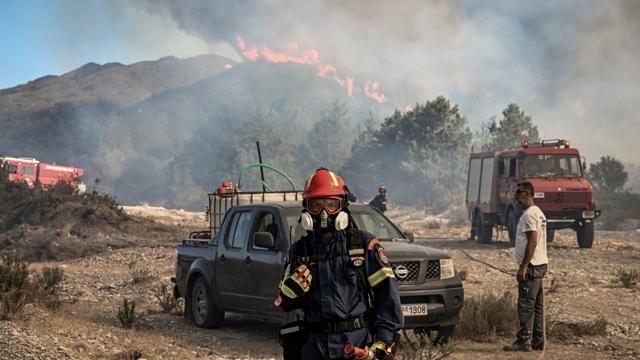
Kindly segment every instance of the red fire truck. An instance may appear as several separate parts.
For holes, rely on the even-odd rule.
[[[470,157],[466,198],[466,205],[472,224],[470,234],[482,243],[489,243],[492,239],[493,228],[497,226],[507,229],[510,242],[515,243],[516,224],[522,211],[513,196],[518,182],[527,181],[532,183],[535,191],[534,200],[547,217],[547,241],[553,241],[555,230],[566,228],[570,228],[576,231],[579,248],[591,248],[594,236],[594,219],[600,215],[593,198],[592,186],[585,176],[585,161],[581,158],[578,150],[571,147],[568,140],[553,139],[534,143],[523,142],[521,147],[498,151],[472,153]]]
[[[38,183],[45,188],[53,186],[63,180],[82,191],[86,190],[86,186],[78,179],[85,173],[83,169],[74,167],[57,165],[56,163],[43,163],[34,158],[20,157],[0,156],[0,163],[9,173],[9,180],[17,182],[26,182],[31,189]]]

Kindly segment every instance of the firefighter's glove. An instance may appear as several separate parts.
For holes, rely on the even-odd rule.
[[[309,291],[312,279],[312,276],[307,266],[303,264],[298,267],[289,275],[281,282],[280,289],[281,293],[285,296],[291,299],[300,298]]]
[[[375,359],[382,360],[392,359],[392,354],[394,343],[392,342],[387,342],[382,340],[378,340],[366,348],[370,351],[374,353]]]

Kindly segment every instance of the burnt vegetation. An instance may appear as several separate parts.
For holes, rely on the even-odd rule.
[[[155,240],[160,234],[175,230],[144,220],[128,217],[113,197],[96,191],[81,193],[69,184],[62,182],[50,188],[45,189],[39,186],[31,189],[25,184],[9,181],[7,172],[0,168],[0,255],[10,255],[22,260],[35,261],[66,259],[94,254],[110,248],[118,248],[134,244],[135,236],[143,234]],[[46,276],[57,276],[53,274]]]

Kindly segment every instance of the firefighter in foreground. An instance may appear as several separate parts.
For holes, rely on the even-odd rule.
[[[382,183],[379,187],[378,191],[378,195],[377,195],[370,201],[369,205],[375,208],[381,212],[384,213],[387,209],[387,193],[386,188]]]
[[[503,347],[505,351],[522,351],[529,352],[533,350],[544,350],[545,345],[543,285],[542,281],[547,269],[548,260],[547,255],[546,232],[547,221],[545,215],[534,203],[534,188],[530,182],[525,181],[518,184],[515,198],[524,210],[517,224],[515,247],[516,260],[520,266],[517,273],[518,289],[518,298],[517,307],[519,322],[519,329],[516,340],[512,345]]]
[[[377,359],[390,359],[395,351],[394,335],[403,327],[404,321],[400,306],[400,300],[394,273],[379,241],[372,235],[357,228],[348,210],[347,191],[341,177],[321,167],[305,183],[303,198],[303,211],[299,222],[308,233],[291,246],[285,271],[280,286],[281,307],[285,312],[301,308],[304,312],[303,335],[292,342],[282,338],[285,358],[322,359],[346,358],[345,345],[349,344],[373,352]]]

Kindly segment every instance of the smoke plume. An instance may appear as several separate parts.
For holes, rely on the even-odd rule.
[[[458,103],[473,127],[478,126],[513,102],[520,104],[540,127],[544,138],[567,137],[592,160],[603,153],[610,153],[626,161],[640,162],[640,153],[632,134],[625,130],[640,125],[635,107],[640,94],[640,47],[637,40],[640,36],[640,3],[631,0],[614,2],[588,1],[489,2],[455,1],[440,2],[408,1],[397,3],[382,0],[362,2],[342,1],[219,1],[195,0],[186,2],[142,0],[141,5],[148,12],[168,18],[179,28],[212,43],[227,43],[237,48],[238,35],[248,43],[282,51],[288,43],[295,42],[305,49],[316,49],[321,60],[354,79],[353,87],[362,93],[379,84],[376,89],[392,107],[403,109],[441,94]]]

